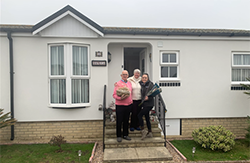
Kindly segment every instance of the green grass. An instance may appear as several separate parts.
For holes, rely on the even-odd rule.
[[[205,149],[201,147],[201,146],[197,144],[192,140],[174,140],[170,142],[186,157],[188,161],[220,161],[239,160],[249,160],[250,158],[250,148],[245,142],[244,144],[244,140],[236,140],[235,143],[236,143],[232,150],[228,151],[229,152],[217,151],[213,151],[210,149]],[[193,158],[192,149],[194,146],[196,149],[196,151]]]
[[[67,162],[74,163],[79,162],[78,151],[78,150],[82,150],[81,162],[87,163],[88,162],[91,155],[94,144],[92,143],[90,144],[62,144],[62,152],[58,152],[59,147],[53,146],[48,145],[50,144],[43,144],[21,145],[1,145],[0,148],[0,162],[17,163],[58,163]]]

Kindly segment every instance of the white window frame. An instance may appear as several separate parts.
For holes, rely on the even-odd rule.
[[[231,58],[232,57],[231,72],[231,79],[230,77],[231,81],[231,85],[235,85],[246,84],[250,84],[250,82],[246,81],[232,81],[232,71],[234,68],[243,69],[250,69],[250,65],[234,65],[234,55],[237,54],[235,55],[239,54],[243,54],[242,55],[246,54],[250,55],[250,52],[232,52]]]
[[[159,76],[160,81],[180,81],[179,76],[179,51],[173,51],[163,50],[165,51],[160,51],[160,57]],[[177,67],[177,77],[161,77],[161,68],[164,67]],[[162,57],[164,53],[175,53],[176,55],[176,62],[174,63],[164,63],[162,59],[164,57]]]
[[[48,64],[49,70],[48,81],[49,85],[48,86],[49,90],[48,95],[49,93],[49,100],[48,98],[49,106],[49,107],[60,108],[74,108],[90,106],[91,104],[91,100],[90,81],[90,66],[90,46],[86,44],[68,42],[64,43],[49,43],[48,46],[48,60],[49,66]],[[78,46],[87,47],[88,57],[88,75],[78,76],[80,75],[73,75],[73,62],[72,64],[73,59],[72,50],[73,50],[73,46]],[[89,81],[89,102],[87,103],[72,103],[72,96],[71,98],[72,90],[72,79],[88,79]],[[50,90],[51,86],[50,80],[53,79],[66,79],[66,104],[57,104],[51,103],[51,94]],[[63,45],[64,47],[64,75],[51,75],[51,52],[50,48],[54,46],[61,46]]]

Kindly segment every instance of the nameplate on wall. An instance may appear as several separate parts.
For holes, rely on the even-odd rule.
[[[92,66],[106,66],[106,60],[92,60]]]

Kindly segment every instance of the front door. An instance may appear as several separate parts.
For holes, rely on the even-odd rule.
[[[142,71],[140,72],[145,72],[145,50],[146,52],[145,48],[138,48],[132,47],[134,48],[127,47],[125,48],[124,49],[124,70],[127,70],[129,72],[129,76],[133,76],[133,73],[134,69],[139,69]]]

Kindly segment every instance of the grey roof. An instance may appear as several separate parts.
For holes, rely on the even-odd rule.
[[[0,24],[0,31],[3,32],[32,32],[32,27],[34,26],[30,25],[8,25]]]
[[[195,36],[231,36],[229,37],[236,36],[249,37],[250,35],[250,30],[244,30],[222,29],[196,29],[174,28],[140,28],[118,27],[102,27],[100,26],[96,23],[76,10],[72,7],[68,5],[67,6],[56,12],[50,16],[33,26],[31,25],[0,25],[0,31],[5,32],[27,32],[31,33],[38,29],[52,20],[56,18],[66,12],[69,11],[73,13],[86,22],[104,34],[109,34],[136,35],[161,35],[166,36],[171,35],[184,36],[182,35]]]
[[[104,27],[104,33],[107,34],[125,34],[144,35],[167,35],[165,36],[172,35],[180,35],[207,36],[250,36],[250,30],[242,30],[222,29],[195,29],[175,28],[136,28],[112,27]]]
[[[167,36],[171,35],[180,36],[224,36],[231,36],[229,37],[235,36],[250,37],[250,30],[244,30],[224,29],[195,29],[175,28],[145,28],[115,27],[102,27],[103,29],[103,33],[106,34],[110,34],[137,35],[163,35]],[[34,26],[30,25],[2,25],[4,24],[0,25],[0,31],[7,32],[7,31],[14,32],[27,32],[31,33],[34,29]]]

